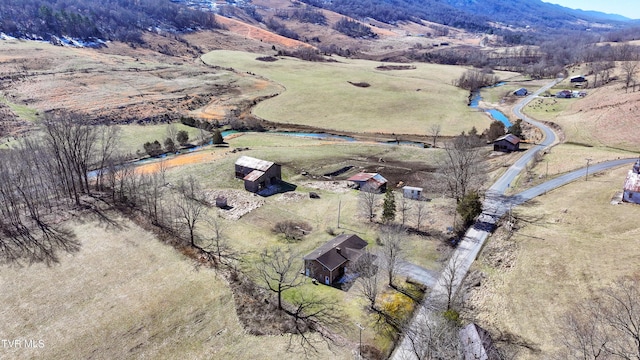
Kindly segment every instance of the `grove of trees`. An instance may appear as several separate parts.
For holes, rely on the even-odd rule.
[[[21,38],[28,38],[33,34],[47,40],[52,36],[60,37],[65,36],[87,40],[95,39],[116,40],[133,43],[143,43],[142,32],[150,28],[162,28],[166,30],[186,31],[196,29],[213,29],[219,27],[213,13],[194,10],[167,0],[107,0],[98,2],[86,0],[54,1],[49,0],[0,0],[0,11],[2,15],[0,23],[0,31]]]

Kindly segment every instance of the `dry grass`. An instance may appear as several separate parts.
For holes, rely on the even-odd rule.
[[[287,337],[260,337],[247,335],[238,323],[231,294],[226,284],[219,279],[213,270],[196,267],[193,262],[127,220],[110,214],[119,225],[115,227],[93,219],[71,223],[82,244],[81,252],[63,258],[59,264],[49,268],[39,265],[22,268],[0,268],[0,298],[3,305],[0,317],[3,327],[0,333],[0,339],[26,339],[43,340],[44,347],[35,349],[20,348],[14,349],[0,348],[0,357],[7,359],[37,358],[48,359],[93,358],[99,359],[132,358],[176,359],[225,358],[250,359],[259,357],[267,359],[289,358],[297,355],[286,352]],[[332,353],[322,349],[317,358],[350,358],[350,349],[338,348]],[[269,351],[264,351],[267,342]]]
[[[338,62],[324,63],[313,63],[291,58],[282,57],[278,61],[266,63],[256,60],[257,54],[229,51],[215,51],[202,56],[203,61],[208,64],[233,68],[258,74],[282,84],[287,90],[275,98],[262,102],[253,110],[256,115],[276,123],[299,124],[334,130],[394,134],[426,134],[430,123],[442,123],[444,135],[453,135],[468,130],[474,125],[479,129],[487,128],[490,122],[482,113],[474,111],[467,106],[468,92],[450,84],[467,69],[461,67],[427,64],[416,64],[415,70],[376,71],[377,62],[339,58]],[[363,88],[352,86],[348,81],[370,83],[371,87]],[[501,72],[498,76],[509,77],[514,74]]]
[[[634,267],[640,257],[640,231],[635,224],[640,212],[640,207],[627,204],[611,205],[610,200],[621,188],[628,168],[624,167],[598,175],[587,183],[581,182],[573,183],[539,198],[515,210],[519,228],[511,240],[517,249],[512,267],[499,269],[489,264],[488,258],[492,252],[485,253],[477,267],[489,275],[480,290],[472,292],[471,301],[477,311],[477,317],[479,321],[505,333],[510,333],[538,348],[540,352],[523,351],[519,358],[526,359],[550,358],[556,348],[560,317],[570,306],[591,296],[592,292],[606,285],[616,278],[636,271]]]
[[[535,100],[524,110],[529,114],[538,119],[553,121],[561,126],[569,141],[597,146],[609,147],[632,151],[638,151],[638,139],[640,135],[640,130],[633,121],[640,115],[640,105],[639,107],[640,92],[626,92],[620,79],[595,89],[584,89],[589,94],[585,97],[578,99],[558,99],[552,98]],[[566,79],[552,90],[553,94],[558,89],[572,88]],[[588,81],[594,81],[590,77]],[[617,74],[622,78],[622,74]]]
[[[3,97],[22,118],[33,119],[36,111],[40,113],[50,110],[63,108],[73,112],[88,114],[93,118],[106,118],[112,122],[129,123],[174,119],[179,115],[198,115],[210,119],[220,119],[241,102],[278,91],[278,87],[251,76],[208,67],[189,59],[163,56],[151,50],[131,49],[118,43],[109,44],[110,48],[102,50],[67,48],[33,41],[1,41],[0,46],[0,73],[11,76],[15,79],[3,92]],[[150,46],[155,42],[167,39],[150,39]],[[205,107],[203,111],[193,111]]]

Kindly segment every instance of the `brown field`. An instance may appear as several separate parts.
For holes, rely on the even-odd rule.
[[[0,339],[42,341],[42,348],[12,348],[0,347],[0,358],[5,359],[20,359],[29,358],[52,359],[90,358],[97,359],[137,358],[172,359],[178,358],[201,359],[219,358],[253,359],[258,357],[266,359],[282,359],[297,355],[285,351],[289,337],[268,336],[269,351],[264,352],[265,337],[249,336],[240,325],[236,316],[231,292],[215,271],[199,267],[172,248],[159,242],[156,238],[129,221],[111,213],[106,213],[117,226],[89,216],[69,224],[81,243],[81,250],[77,254],[63,256],[59,264],[49,267],[37,264],[26,268],[3,268],[0,274],[0,299],[2,303]],[[333,353],[320,347],[319,358],[351,359],[350,348],[337,347]]]
[[[640,258],[640,233],[635,220],[640,214],[640,206],[627,204],[610,205],[611,198],[621,190],[628,168],[624,167],[597,175],[586,182],[575,182],[538,198],[530,203],[515,209],[518,229],[510,239],[506,240],[504,233],[494,236],[474,267],[487,275],[479,289],[471,292],[469,302],[474,310],[474,315],[481,324],[485,324],[496,333],[511,334],[524,343],[529,344],[534,351],[522,350],[517,359],[549,359],[560,344],[557,342],[561,315],[573,304],[578,304],[620,276],[634,274],[638,271],[635,265]]]
[[[560,125],[567,137],[567,141],[588,144],[593,146],[617,148],[625,150],[639,152],[640,127],[636,126],[634,120],[640,116],[640,92],[625,92],[623,81],[617,80],[596,89],[583,89],[589,94],[585,97],[580,99],[550,99],[543,102],[536,100],[525,110],[534,117],[552,121]],[[556,88],[570,88],[567,79]],[[593,81],[593,77],[587,77],[589,81]],[[531,108],[537,105],[537,109]],[[623,74],[618,74],[621,78]],[[554,94],[556,89],[552,90]]]
[[[119,44],[108,44],[116,49],[95,50],[59,47],[35,42],[1,41],[0,46],[0,73],[11,74],[14,80],[3,87],[2,93],[7,103],[27,106],[41,113],[51,110],[62,109],[87,114],[97,121],[126,124],[131,123],[163,122],[174,120],[195,110],[203,109],[192,113],[210,119],[221,119],[232,109],[245,101],[276,92],[280,89],[264,80],[244,74],[238,74],[227,70],[215,69],[196,62],[177,58],[163,57],[148,50],[133,50]],[[118,52],[119,50],[130,55],[113,55],[110,51]]]

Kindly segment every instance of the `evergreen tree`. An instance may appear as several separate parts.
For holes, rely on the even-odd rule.
[[[215,129],[213,133],[213,137],[212,141],[214,145],[217,145],[225,143],[222,135],[219,129]]]
[[[521,125],[522,121],[521,119],[517,119],[515,123],[516,124],[514,124],[508,128],[508,133],[516,136],[521,139],[523,139],[522,129]]]
[[[396,212],[396,208],[395,197],[392,190],[390,188],[386,190],[383,206],[382,220],[385,222],[389,222],[395,219]]]
[[[456,209],[458,213],[462,219],[462,225],[466,227],[472,224],[476,217],[482,213],[482,203],[479,195],[477,191],[473,191],[466,194],[461,200],[458,204]]]

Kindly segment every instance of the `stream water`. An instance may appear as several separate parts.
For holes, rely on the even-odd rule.
[[[507,128],[513,125],[512,124],[506,115],[500,111],[495,109],[484,109],[479,107],[479,103],[482,99],[481,93],[482,89],[473,92],[471,100],[469,105],[471,108],[475,108],[487,112],[495,120],[502,122]],[[494,85],[484,88],[491,88],[501,86],[505,84],[503,81]]]

